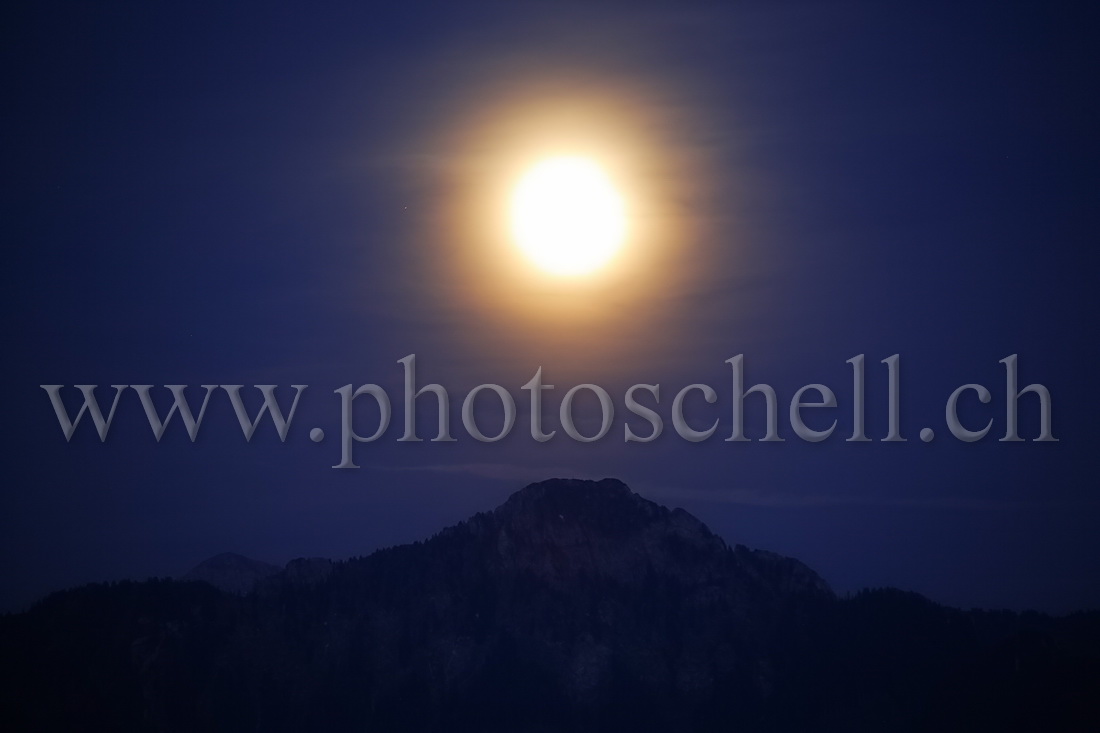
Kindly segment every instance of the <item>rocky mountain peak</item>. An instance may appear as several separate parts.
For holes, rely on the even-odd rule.
[[[491,513],[503,526],[530,527],[541,524],[582,524],[596,532],[616,532],[646,524],[661,514],[662,508],[632,492],[623,482],[610,477],[599,481],[572,479],[552,479],[528,485],[514,494],[502,505]]]
[[[697,518],[682,509],[668,509],[637,494],[619,479],[607,478],[598,481],[558,478],[531,484],[512,495],[504,504],[442,533],[466,548],[479,547],[476,562],[508,574],[530,575],[558,589],[574,588],[576,583],[602,579],[626,587],[637,587],[661,577],[691,587],[705,586],[722,580],[777,590],[776,583],[786,592],[832,595],[826,583],[811,570],[796,560],[739,547],[732,549]]]
[[[183,576],[180,580],[195,580],[207,582],[219,589],[232,594],[242,595],[252,590],[258,582],[281,571],[278,566],[252,559],[236,553],[226,552],[214,556],[200,563]]]

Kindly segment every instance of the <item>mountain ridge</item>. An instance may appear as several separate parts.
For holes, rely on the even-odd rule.
[[[647,501],[616,480],[554,479],[525,486],[498,507],[441,530],[431,538],[344,561],[299,558],[240,597],[204,582],[160,581],[91,586],[55,594],[24,614],[0,618],[0,723],[11,729],[88,729],[89,719],[127,730],[250,730],[589,731],[625,729],[675,731],[899,730],[1073,730],[1080,721],[1100,721],[1100,705],[1088,691],[1100,688],[1100,614],[1054,619],[1038,615],[958,611],[902,591],[871,591],[840,600],[814,571],[795,559],[724,542],[691,514]]]
[[[238,595],[243,595],[251,591],[259,581],[284,570],[277,566],[232,552],[222,552],[201,562],[179,578],[185,581],[194,580],[206,582],[226,592]]]

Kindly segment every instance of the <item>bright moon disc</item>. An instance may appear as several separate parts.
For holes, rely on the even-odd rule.
[[[606,263],[620,247],[625,236],[626,224],[623,200],[599,166],[589,159],[577,157],[560,157],[542,161],[527,172],[518,183],[512,198],[511,219],[512,233],[521,249],[542,269],[557,275],[578,275],[591,272]]]

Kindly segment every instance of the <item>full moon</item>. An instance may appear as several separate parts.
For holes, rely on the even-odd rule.
[[[594,161],[581,157],[557,157],[541,161],[525,173],[514,189],[511,205],[511,227],[516,243],[539,268],[556,275],[583,275],[594,271],[608,262],[622,245],[626,231],[626,218],[623,200],[610,179]]]

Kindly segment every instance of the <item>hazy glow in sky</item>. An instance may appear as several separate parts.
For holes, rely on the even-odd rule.
[[[176,574],[226,549],[277,563],[301,556],[346,557],[423,537],[499,502],[524,483],[556,476],[618,477],[645,495],[692,511],[727,540],[799,557],[841,590],[890,584],[957,605],[1061,610],[1100,606],[1100,503],[1095,490],[1093,373],[1100,253],[1092,195],[1100,168],[1095,22],[1064,4],[937,3],[476,3],[356,5],[259,13],[235,3],[211,14],[152,4],[126,14],[86,3],[69,13],[25,3],[11,21],[8,155],[9,327],[7,472],[0,502],[0,612],[77,582]],[[732,396],[727,358],[745,353],[745,385],[770,384],[785,405],[805,383],[822,382],[851,404],[850,356],[867,354],[867,435],[887,434],[886,357],[901,353],[901,443],[828,441],[740,444],[681,440],[519,443],[378,441],[362,448],[361,472],[317,470],[332,441],[312,442],[310,429],[339,434],[333,389],[350,382],[401,391],[400,356],[416,353],[419,384],[439,383],[454,396],[491,382],[515,392],[542,367],[547,415],[556,413],[569,385],[596,383],[618,395],[633,383],[664,384],[660,405],[667,421],[674,385],[713,384],[722,405]],[[216,404],[197,443],[175,421],[157,443],[140,409],[121,414],[106,444],[87,423],[66,443],[41,384],[117,384],[310,384],[288,441],[267,430],[245,444],[228,401]],[[962,383],[1003,384],[1002,357],[1020,354],[1020,387],[1036,381],[1051,389],[1055,443],[919,441],[920,430],[944,423],[944,399]],[[519,246],[513,203],[537,164],[564,155],[591,156],[603,183],[550,174],[521,220],[532,250]],[[971,400],[973,425],[1005,415],[1003,392],[993,390],[994,405]],[[757,393],[747,400],[746,424],[764,430],[764,403]],[[434,426],[438,413],[429,394],[417,401],[421,424]],[[577,421],[599,420],[599,401],[577,401]],[[697,429],[729,415],[701,401]],[[852,434],[852,412],[835,410],[838,436]],[[1022,425],[1038,413],[1024,396]]]

